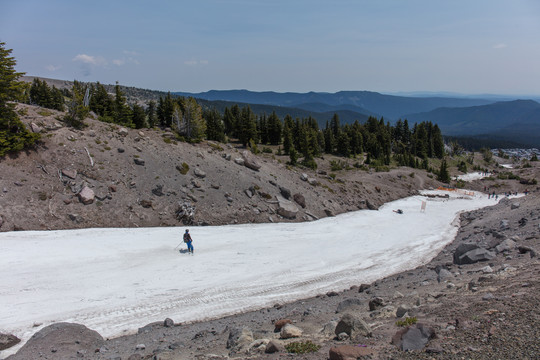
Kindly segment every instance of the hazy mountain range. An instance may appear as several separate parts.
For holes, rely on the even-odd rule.
[[[276,112],[280,118],[288,114],[294,117],[304,117],[311,116],[317,119],[322,127],[336,112],[339,116],[341,123],[351,123],[356,120],[363,122],[370,116],[381,117],[393,123],[399,119],[408,119],[410,124],[423,121],[430,121],[439,125],[444,135],[467,137],[492,138],[496,140],[508,141],[525,146],[540,147],[540,103],[533,100],[516,100],[509,96],[489,95],[483,98],[461,95],[453,97],[435,96],[407,96],[387,95],[375,92],[363,91],[343,91],[335,93],[322,93],[318,92],[300,93],[254,92],[246,90],[212,90],[204,93],[192,93],[178,92],[173,94],[181,96],[191,96],[201,100],[206,106],[213,106],[221,110],[235,103],[242,105],[249,104],[254,112],[258,114]]]

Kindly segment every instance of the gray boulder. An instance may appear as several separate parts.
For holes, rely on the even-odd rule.
[[[456,264],[471,264],[483,261],[487,261],[492,259],[495,258],[495,254],[486,249],[482,248],[477,248],[479,249],[472,250],[466,253],[459,258],[459,262]]]
[[[385,306],[385,303],[383,299],[379,297],[374,297],[376,298],[372,298],[369,302],[369,310],[372,311],[376,310]]]
[[[357,298],[348,298],[350,299],[346,299],[339,303],[336,312],[339,313],[351,308],[361,307],[363,305],[363,301],[361,299]]]
[[[136,165],[143,166],[145,165],[145,161],[143,159],[135,158],[134,157],[134,162]]]
[[[306,208],[306,202],[305,198],[302,194],[298,193],[297,193],[293,195],[293,200],[299,205],[303,208]]]
[[[371,336],[372,332],[370,326],[362,319],[357,315],[350,313],[346,313],[340,320],[337,325],[334,332],[336,336],[344,332],[353,338],[359,335],[366,336]]]
[[[244,161],[244,166],[253,170],[258,171],[261,167],[261,166],[250,152],[246,150],[245,149],[242,153],[242,157]]]
[[[32,336],[28,341],[17,353],[10,357],[10,360],[26,360],[36,358],[36,354],[51,352],[51,348],[55,348],[54,359],[66,359],[74,357],[75,354],[93,354],[95,350],[101,348],[105,343],[103,337],[95,331],[87,328],[86,326],[78,324],[61,322],[53,324],[43,328]]]
[[[495,247],[495,249],[497,253],[506,252],[513,250],[516,248],[516,244],[513,240],[507,239],[505,240]]]
[[[200,178],[204,178],[206,177],[206,173],[202,170],[200,168],[196,167],[194,170],[194,172],[195,176],[196,176]]]
[[[438,273],[437,278],[437,279],[439,283],[444,281],[444,280],[449,278],[453,278],[453,274],[449,271],[443,268],[441,268]]]
[[[280,196],[276,196],[276,197],[278,201],[278,208],[277,213],[285,218],[289,219],[293,219],[297,217],[296,216],[299,210],[298,209],[294,203]]]
[[[71,179],[75,179],[77,176],[77,172],[76,170],[66,169],[62,169],[61,171],[62,175],[67,177]]]
[[[281,328],[280,334],[280,338],[284,339],[295,338],[302,336],[303,332],[301,329],[291,324],[287,324]]]
[[[240,352],[248,348],[251,343],[254,339],[252,331],[246,327],[240,328],[234,328],[229,332],[229,336],[227,342],[227,346],[226,344],[227,349],[231,349],[231,352]]]
[[[468,264],[472,264],[481,261],[485,261],[493,259],[496,255],[494,253],[489,251],[486,249],[481,247],[477,244],[471,243],[463,243],[458,246],[454,253],[454,263],[459,265]]]
[[[435,332],[433,329],[422,324],[416,324],[406,328],[397,332],[394,336],[392,340],[392,344],[396,345],[399,349],[405,351],[422,350],[426,345],[429,341],[435,337]]]
[[[284,187],[281,187],[280,185],[279,189],[281,194],[285,199],[290,200],[292,195],[290,190]]]

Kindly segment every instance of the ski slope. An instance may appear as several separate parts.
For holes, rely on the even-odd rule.
[[[138,327],[170,317],[176,322],[189,322],[222,316],[295,300],[372,281],[426,263],[454,238],[457,230],[457,213],[495,204],[495,200],[478,193],[473,196],[465,196],[451,192],[449,199],[414,196],[386,204],[377,211],[364,210],[306,223],[284,223],[194,227],[190,228],[195,250],[194,256],[174,249],[179,243],[182,250],[186,247],[181,241],[184,227],[121,229],[117,228],[52,231],[0,232],[0,332],[13,333],[25,341],[43,326],[62,321],[82,323],[107,338],[135,332]],[[0,358],[13,353],[17,347],[0,352]],[[425,212],[420,212],[422,201],[427,203]],[[403,210],[403,215],[393,212],[398,208]]]

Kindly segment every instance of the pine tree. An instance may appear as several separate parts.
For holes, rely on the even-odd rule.
[[[158,119],[157,118],[156,107],[156,103],[154,100],[150,100],[147,104],[147,108],[146,111],[148,120],[148,124],[149,128],[153,128],[157,123]]]
[[[115,96],[113,106],[113,118],[115,123],[127,126],[132,126],[131,117],[131,111],[130,107],[126,104],[126,98],[124,94],[121,90],[118,82],[116,82],[115,91]]]
[[[238,126],[238,139],[245,148],[252,139],[257,144],[257,131],[256,124],[255,115],[252,111],[249,105],[243,107],[241,112],[240,119]]]
[[[205,110],[203,113],[203,118],[205,119],[207,127],[206,130],[206,138],[209,140],[213,140],[223,142],[225,141],[224,124],[221,115],[215,108],[211,110]]]
[[[134,104],[132,108],[132,116],[131,121],[136,129],[140,129],[146,127],[146,114],[143,107],[137,104]]]
[[[64,117],[64,120],[68,125],[79,129],[85,126],[84,120],[87,116],[89,112],[89,107],[84,105],[84,98],[86,91],[86,87],[79,82],[78,81],[74,81],[71,92],[71,99],[68,103],[68,108],[67,113]]]
[[[281,121],[274,111],[273,111],[271,115],[269,117],[267,122],[268,124],[268,141],[273,145],[277,145],[281,143],[282,131],[282,126]]]
[[[443,159],[441,163],[438,175],[438,180],[445,183],[449,183],[450,181],[450,177],[447,166],[446,159]]]
[[[24,83],[18,80],[20,76],[25,75],[15,71],[16,60],[10,56],[12,49],[5,49],[5,43],[0,41],[0,157],[12,152],[17,152],[26,148],[33,146],[40,138],[39,134],[31,133],[20,120],[15,110],[15,104],[11,102],[18,100],[22,95],[22,91],[24,88]]]
[[[184,98],[179,101],[180,106],[182,110],[182,118],[180,122],[181,124],[179,129],[179,133],[187,138],[189,141],[196,142],[203,140],[206,133],[206,122],[202,115],[202,108],[192,96],[188,98]]]

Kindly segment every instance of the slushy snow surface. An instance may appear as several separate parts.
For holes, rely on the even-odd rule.
[[[62,321],[81,323],[108,338],[136,332],[137,328],[168,317],[179,323],[214,318],[314,296],[332,290],[340,290],[378,279],[426,263],[454,238],[458,228],[457,213],[495,204],[495,200],[479,193],[469,197],[450,191],[450,199],[413,196],[386,204],[377,211],[362,210],[306,223],[282,223],[194,227],[190,229],[195,250],[194,256],[174,249],[176,245],[184,252],[186,247],[182,240],[184,227],[121,229],[117,228],[51,231],[0,232],[0,332],[13,333],[25,341],[43,326]],[[16,351],[17,347],[1,352],[1,357]],[[420,212],[422,201],[427,203],[425,212]],[[438,195],[449,192],[432,191]],[[392,211],[402,209],[403,215]]]

